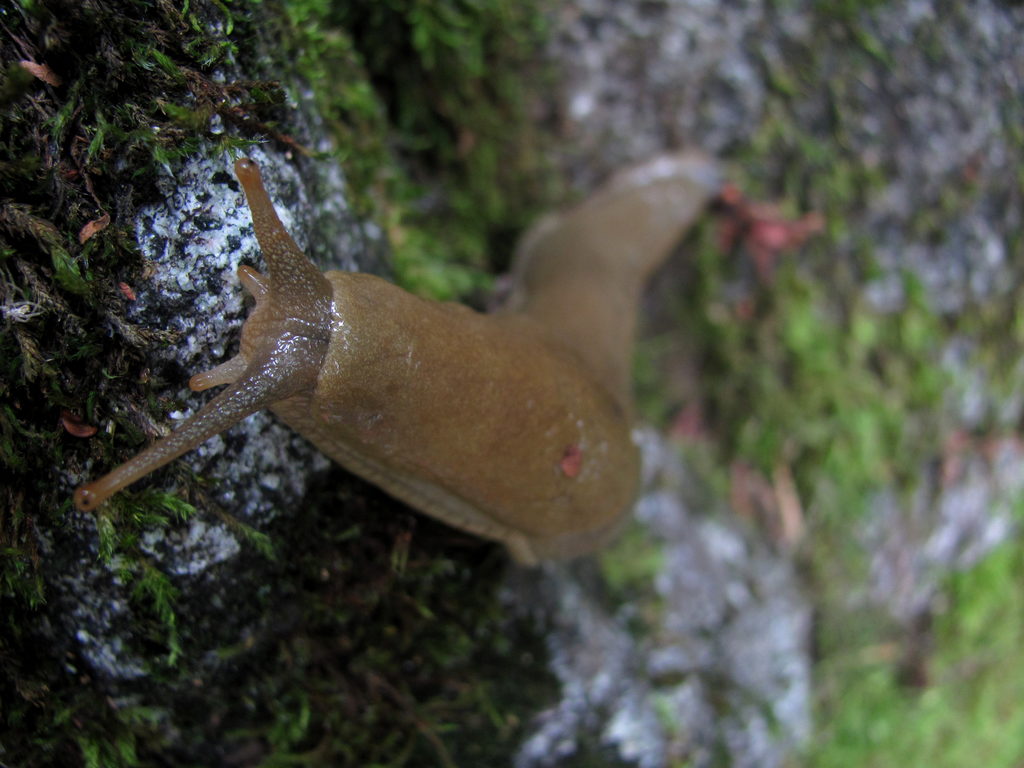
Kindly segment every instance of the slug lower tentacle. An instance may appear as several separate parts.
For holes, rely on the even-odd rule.
[[[75,491],[76,505],[91,510],[115,492],[257,410],[268,407],[331,458],[401,500],[452,525],[504,543],[520,563],[568,557],[590,551],[612,535],[631,508],[638,487],[639,459],[631,434],[632,414],[629,373],[637,305],[645,280],[664,259],[718,186],[715,165],[697,154],[665,155],[617,175],[593,196],[567,212],[544,219],[523,238],[514,265],[515,288],[505,309],[485,316],[461,306],[423,300],[371,275],[333,271],[321,275],[282,227],[254,162],[243,158],[236,163],[269,275],[241,266],[238,278],[258,302],[243,326],[240,355],[189,380],[195,391],[227,383],[229,388],[166,437],[104,477]]]

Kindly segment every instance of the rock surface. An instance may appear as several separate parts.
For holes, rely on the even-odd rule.
[[[622,764],[656,768],[680,762],[696,766],[731,765],[769,768],[784,765],[788,754],[810,735],[810,612],[789,559],[759,542],[719,503],[708,504],[708,495],[665,440],[650,432],[645,437],[645,471],[651,482],[638,505],[636,530],[626,536],[635,546],[638,536],[655,556],[657,566],[624,603],[612,608],[601,598],[607,587],[585,568],[550,566],[534,579],[517,581],[509,599],[520,610],[529,605],[551,617],[552,627],[547,637],[553,669],[561,685],[562,699],[538,717],[533,731],[514,760],[517,768],[556,766],[580,752],[614,754]],[[627,545],[613,546],[604,558],[637,558],[637,552]]]
[[[883,179],[851,212],[841,251],[853,250],[862,236],[875,242],[881,271],[868,290],[876,306],[895,312],[905,301],[902,272],[916,273],[940,311],[952,314],[1016,289],[1022,204],[1017,169],[1024,164],[1019,128],[1024,122],[1024,7],[988,0],[965,7],[936,0],[909,0],[858,13],[860,40],[812,3],[578,0],[559,5],[548,57],[563,76],[563,89],[539,110],[556,118],[570,149],[558,156],[565,175],[580,192],[627,162],[682,144],[735,158],[777,114],[779,89],[792,90],[783,118],[817,128],[822,141],[834,141],[835,114],[841,114],[843,147]],[[616,604],[591,565],[513,576],[506,589],[510,610],[540,611],[552,626],[546,642],[562,697],[542,711],[514,759],[518,768],[567,764],[582,754],[600,756],[595,764],[712,766],[724,754],[734,766],[780,766],[809,733],[809,611],[789,562],[731,517],[721,500],[692,494],[702,482],[657,440],[647,440],[651,482],[637,513],[643,552],[658,552],[646,589]],[[139,286],[134,321],[184,334],[152,364],[172,386],[168,394],[198,407],[200,399],[182,389],[188,373],[208,369],[229,354],[245,311],[234,274],[238,261],[259,265],[248,219],[226,157],[191,160],[168,181],[166,202],[143,212],[137,227],[140,246],[157,269],[149,286]],[[923,474],[928,483],[910,506],[883,492],[862,538],[876,553],[865,600],[887,603],[894,615],[909,621],[926,609],[942,572],[974,561],[1008,531],[1007,498],[1017,491],[1024,466],[1018,446],[1006,444],[987,467],[981,450],[967,451],[958,472]],[[132,633],[139,605],[113,562],[99,562],[95,517],[71,513],[61,529],[40,528],[41,551],[53,576],[47,627],[69,678],[88,680],[137,704],[150,703],[131,688],[150,669],[152,646]],[[217,652],[228,646],[245,649],[267,622],[258,593],[274,590],[235,529],[215,515],[201,514],[182,525],[145,534],[138,546],[178,589],[179,629],[191,633],[195,681],[220,662]],[[217,480],[214,499],[247,524],[259,526],[303,497],[313,471],[327,464],[302,440],[263,414],[184,459],[194,470]],[[295,238],[319,257],[334,253],[343,267],[377,271],[383,247],[379,230],[352,217],[344,204],[344,179],[327,164],[309,164],[302,172],[257,149],[255,156]],[[949,410],[965,427],[1018,421],[1022,399],[997,395],[971,352],[984,342],[966,337],[950,340],[944,357],[959,386],[949,396]],[[787,157],[779,157],[764,173],[784,176]],[[318,135],[317,118],[306,113],[308,135]]]
[[[136,298],[128,318],[142,327],[175,333],[177,340],[153,353],[151,374],[169,385],[154,395],[189,404],[183,411],[170,413],[171,423],[149,425],[154,437],[166,433],[217,393],[191,393],[186,384],[190,375],[215,367],[237,351],[240,329],[249,309],[235,271],[243,263],[265,270],[243,195],[232,170],[232,157],[199,153],[162,179],[165,200],[139,210],[135,228],[140,251],[151,264],[151,278],[134,287]],[[229,606],[229,595],[254,579],[252,551],[237,528],[213,512],[217,507],[257,531],[304,497],[311,480],[330,463],[306,441],[265,412],[259,412],[178,460],[209,481],[211,503],[182,525],[149,528],[138,546],[154,566],[168,575],[180,598],[179,625],[199,647],[200,670],[218,666],[214,650],[249,638],[262,620],[253,610],[232,611],[230,620],[217,620]],[[63,528],[41,532],[44,553],[55,565],[51,600],[60,607],[53,617],[53,635],[80,655],[87,673],[113,688],[148,675],[149,663],[134,632],[139,612],[148,610],[131,596],[132,586],[117,575],[124,564],[117,558],[105,565],[99,557],[100,543],[95,515],[71,511]],[[378,226],[356,217],[346,205],[346,183],[340,168],[331,163],[310,163],[305,172],[280,154],[255,147],[248,153],[260,166],[270,194],[288,231],[321,267],[381,272],[386,246]],[[295,106],[296,123],[323,145],[323,131],[309,99]],[[160,471],[146,480],[150,486],[175,491]],[[67,478],[69,492],[87,478]],[[91,478],[113,467],[92,467]]]

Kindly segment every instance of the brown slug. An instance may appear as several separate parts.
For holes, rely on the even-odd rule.
[[[505,308],[486,316],[461,305],[424,300],[370,274],[317,270],[282,226],[254,162],[242,158],[235,163],[269,273],[264,275],[245,265],[238,268],[239,281],[257,301],[242,329],[240,354],[188,381],[195,392],[227,383],[228,387],[170,434],[101,478],[76,489],[75,504],[90,511],[118,491],[261,408],[268,408],[338,463],[415,508],[456,527],[501,542],[523,564],[584,554],[610,538],[631,509],[638,488],[639,458],[632,436],[631,358],[638,303],[644,282],[672,249],[716,188],[716,168],[698,154],[662,155],[620,173],[577,207],[541,220],[520,241],[513,267],[514,288]]]

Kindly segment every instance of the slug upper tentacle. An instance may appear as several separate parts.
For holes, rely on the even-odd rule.
[[[714,164],[696,154],[665,155],[620,174],[581,205],[540,222],[521,240],[513,273],[517,283],[506,309],[484,316],[461,306],[425,301],[373,276],[343,272],[320,273],[298,248],[280,222],[253,161],[242,159],[235,164],[268,268],[267,277],[245,266],[237,274],[257,303],[243,327],[239,355],[189,380],[195,391],[226,383],[228,388],[171,434],[106,476],[75,491],[76,505],[90,510],[112,494],[260,408],[268,407],[337,462],[416,508],[453,525],[506,544],[516,559],[529,565],[545,558],[574,556],[593,549],[613,534],[630,509],[638,486],[638,453],[631,436],[632,418],[629,371],[637,303],[645,280],[669,252],[717,187]]]

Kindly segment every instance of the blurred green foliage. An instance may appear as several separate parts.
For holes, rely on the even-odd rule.
[[[978,765],[994,768],[1019,768],[1024,749],[1024,607],[1024,550],[1018,537],[997,550],[972,569],[949,576],[943,592],[944,604],[933,625],[933,647],[926,650],[927,681],[920,687],[905,686],[893,675],[894,655],[899,653],[899,641],[875,637],[876,643],[824,658],[818,666],[818,721],[822,732],[807,755],[807,764],[819,768],[888,768],[892,766],[950,768]]]
[[[902,505],[912,498],[958,425],[952,407],[963,387],[940,357],[953,338],[970,339],[965,362],[995,404],[1019,393],[1024,334],[1020,330],[1019,288],[950,316],[940,313],[915,273],[884,273],[896,301],[880,306],[867,290],[884,275],[874,258],[875,242],[855,225],[893,172],[869,152],[858,152],[859,83],[884,81],[892,64],[889,51],[876,35],[873,14],[882,4],[831,0],[811,6],[814,45],[792,43],[785,55],[761,60],[769,90],[761,125],[748,145],[732,151],[732,177],[750,200],[776,202],[780,218],[813,211],[822,215],[825,230],[795,253],[784,253],[770,277],[757,274],[747,248],[722,249],[717,221],[701,224],[686,244],[687,261],[674,275],[684,289],[666,302],[674,307],[654,338],[641,343],[637,372],[642,412],[657,423],[667,423],[688,406],[696,406],[701,434],[687,454],[718,468],[722,487],[729,487],[728,466],[748,465],[770,485],[778,468],[791,472],[807,531],[796,555],[817,613],[814,647],[818,655],[816,734],[805,763],[812,766],[1019,766],[1023,754],[1022,543],[1019,534],[970,571],[949,575],[932,626],[916,632],[853,597],[865,591],[871,553],[864,551],[862,533],[880,489],[892,491]],[[936,201],[911,215],[907,235],[928,243],[942,242],[950,222],[975,205],[977,188],[954,175]],[[990,405],[978,433],[998,435],[1012,429]],[[926,672],[924,681],[907,681],[904,656],[916,651]],[[677,371],[677,399],[665,401],[663,370]],[[1020,121],[1010,115],[1003,126],[1019,148]],[[1006,233],[1008,253],[1018,244],[1020,233]],[[927,40],[927,24],[916,31]]]
[[[539,0],[511,3],[501,0],[358,0],[337,4],[324,0],[289,0],[281,4],[291,26],[291,43],[303,77],[309,81],[336,137],[347,173],[388,231],[397,281],[412,292],[438,299],[477,298],[489,288],[493,272],[508,262],[515,234],[552,199],[552,182],[542,163],[541,133],[527,115],[530,93],[546,84],[546,75],[535,62],[546,32]]]

